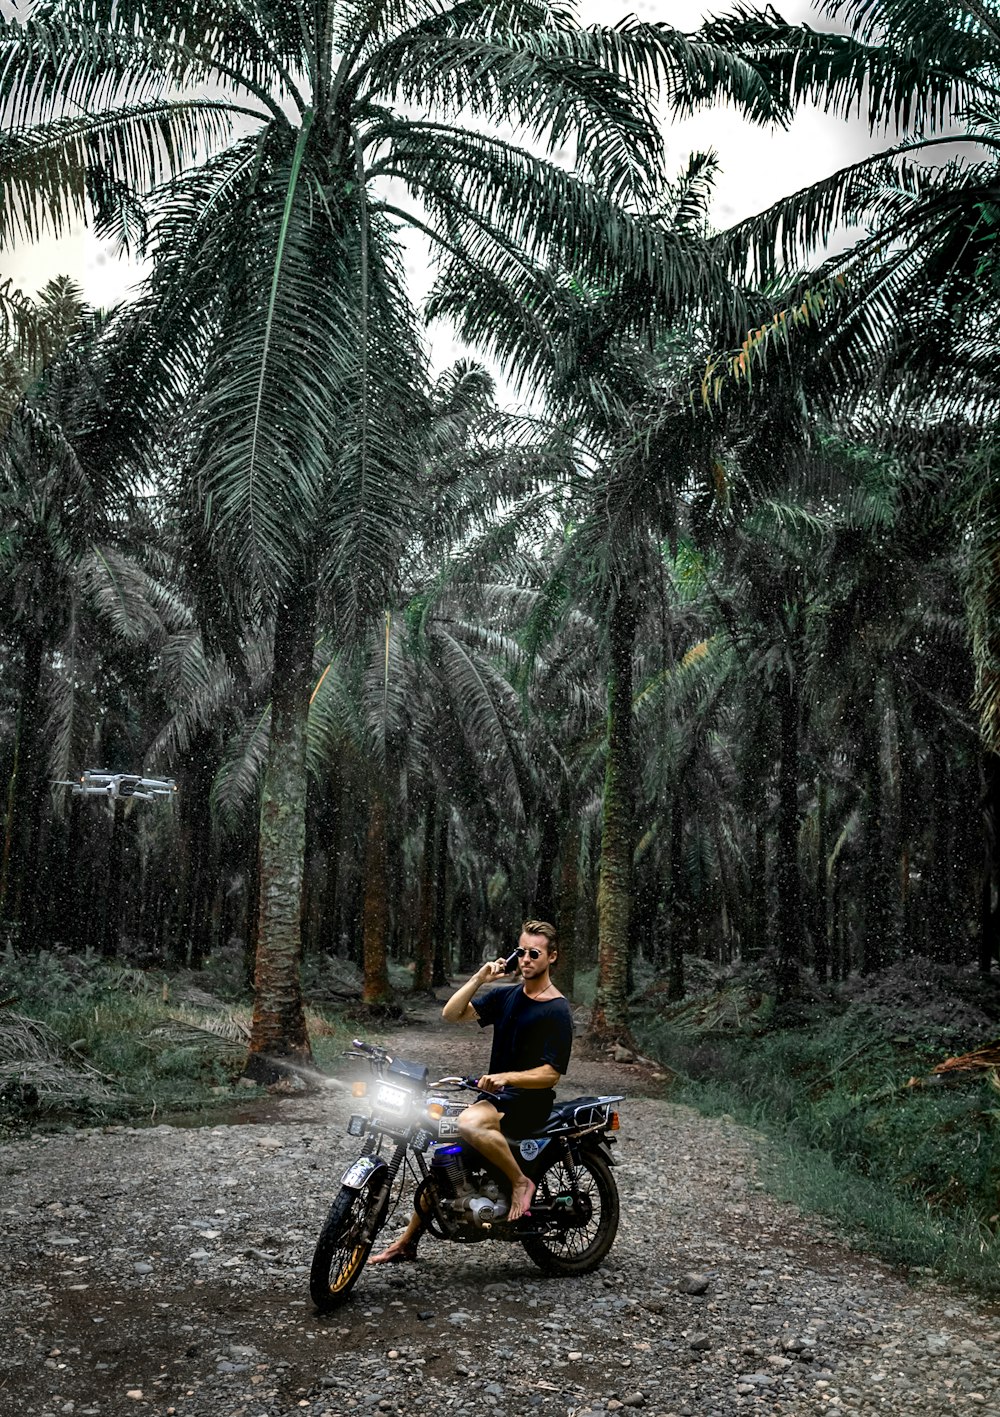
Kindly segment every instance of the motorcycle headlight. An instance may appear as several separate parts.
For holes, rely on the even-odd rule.
[[[400,1114],[406,1110],[411,1095],[404,1089],[395,1087],[385,1083],[380,1083],[376,1090],[375,1098],[376,1106],[379,1111]]]

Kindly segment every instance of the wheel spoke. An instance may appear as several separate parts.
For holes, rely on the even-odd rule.
[[[588,1273],[600,1264],[613,1243],[618,1223],[618,1199],[614,1181],[603,1157],[584,1154],[574,1169],[566,1157],[558,1157],[540,1176],[537,1185],[537,1194],[550,1216],[539,1233],[523,1240],[525,1248],[536,1263],[549,1272],[572,1274]]]

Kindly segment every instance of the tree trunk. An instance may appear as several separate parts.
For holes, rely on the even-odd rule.
[[[994,962],[1000,963],[1000,756],[988,752],[983,755],[983,862],[980,893],[981,908],[979,940],[977,954],[980,974],[989,974]]]
[[[827,865],[828,845],[828,832],[827,791],[824,783],[817,781],[817,857],[815,877],[814,956],[814,965],[817,978],[823,982],[827,981],[830,969],[829,906]]]
[[[598,972],[592,1028],[597,1034],[610,1034],[627,1028],[627,983],[629,966],[632,858],[634,846],[634,799],[632,749],[632,656],[638,615],[632,594],[622,587],[615,594],[610,608],[607,747],[607,758],[602,809],[602,833],[598,904]]]
[[[0,865],[0,919],[15,924],[17,944],[22,951],[32,951],[38,943],[35,937],[35,911],[36,849],[43,798],[40,781],[43,752],[41,747],[42,679],[44,660],[44,643],[41,631],[32,626],[24,640],[13,769],[9,783],[2,861]]]
[[[684,919],[685,902],[681,888],[683,845],[683,822],[676,784],[675,793],[671,809],[669,862],[670,866],[669,899],[670,907],[667,996],[670,1001],[683,999],[685,991],[684,966],[684,949],[686,937],[686,927]]]
[[[558,984],[561,991],[570,998],[574,994],[576,967],[576,919],[578,907],[580,835],[578,822],[575,815],[564,840],[560,876],[560,898],[558,922]]]
[[[378,786],[372,786],[366,842],[363,914],[363,967],[364,973],[363,1002],[370,1004],[381,1004],[389,1001],[392,993],[388,973],[389,897],[387,810],[384,794]]]
[[[436,832],[436,804],[433,794],[429,797],[425,817],[423,850],[421,866],[418,911],[418,931],[413,982],[413,992],[426,994],[431,988],[433,972],[435,929],[435,880],[434,863]]]
[[[449,944],[447,937],[448,922],[447,897],[449,813],[447,807],[438,813],[437,844],[435,866],[434,951],[432,977],[432,988],[443,987],[449,983],[451,965]]]
[[[798,848],[799,830],[799,697],[794,667],[789,666],[786,677],[779,681],[779,769],[776,878],[778,963],[777,968],[777,998],[785,1001],[797,992],[803,952],[801,878]]]
[[[866,860],[864,875],[865,889],[865,915],[862,972],[867,975],[884,969],[894,961],[897,952],[899,887],[898,861],[891,804],[886,801],[886,777],[882,769],[882,740],[883,726],[873,723],[866,737],[869,808],[865,842]]]
[[[560,857],[560,815],[554,803],[544,798],[538,805],[538,816],[540,820],[540,834],[538,862],[535,888],[529,917],[555,924],[557,916],[557,903],[554,888],[555,870]]]
[[[306,815],[306,733],[312,677],[315,611],[315,587],[308,582],[279,606],[275,622],[270,741],[262,791],[257,862],[257,913],[254,981],[255,999],[246,1075],[264,1081],[274,1081],[282,1074],[274,1059],[312,1061],[301,989],[301,914]]]
[[[109,850],[104,903],[104,915],[101,946],[101,953],[106,958],[115,958],[119,951],[121,927],[125,800],[117,796],[113,802],[111,841]]]

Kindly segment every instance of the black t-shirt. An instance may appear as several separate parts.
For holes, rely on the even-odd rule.
[[[494,1031],[489,1068],[489,1072],[526,1071],[549,1063],[561,1076],[567,1072],[572,1044],[572,1016],[568,1003],[563,996],[548,1000],[532,1000],[520,985],[493,989],[473,1003],[481,1027],[493,1025]],[[551,1102],[555,1092],[547,1088],[537,1097],[540,1104],[545,1097]],[[532,1091],[538,1094],[539,1090],[518,1089],[519,1092]]]

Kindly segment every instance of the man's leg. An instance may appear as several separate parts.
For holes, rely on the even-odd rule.
[[[508,1219],[515,1220],[524,1215],[529,1208],[535,1187],[520,1169],[507,1142],[500,1129],[501,1115],[490,1102],[480,1101],[465,1109],[456,1122],[461,1141],[471,1146],[505,1175],[511,1184],[511,1204]]]
[[[415,1210],[403,1233],[377,1255],[370,1257],[368,1264],[395,1263],[417,1260],[417,1246],[424,1227],[424,1219]]]

